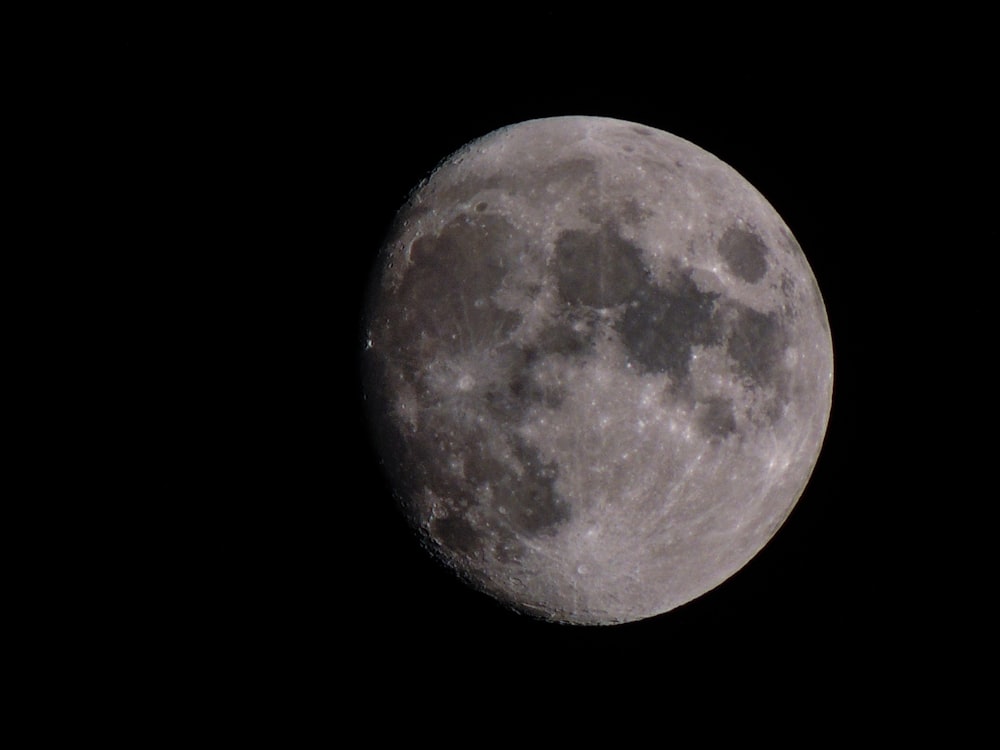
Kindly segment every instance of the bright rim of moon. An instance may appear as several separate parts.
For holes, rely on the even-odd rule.
[[[561,117],[524,122],[490,133],[448,157],[410,196],[382,250],[366,313],[366,391],[383,465],[409,518],[430,550],[468,582],[518,611],[571,624],[613,624],[659,615],[704,594],[741,569],[772,538],[802,494],[822,447],[832,399],[833,353],[825,308],[812,271],[790,231],[767,201],[732,168],[687,140],[634,123],[598,117]]]

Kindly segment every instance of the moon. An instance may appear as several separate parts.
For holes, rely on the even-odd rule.
[[[831,407],[833,376],[831,335],[822,296],[804,253],[781,218],[758,191],[723,161],[680,137],[639,124],[609,118],[576,116],[525,121],[490,133],[451,154],[410,194],[379,254],[364,314],[365,394],[379,456],[402,508],[427,549],[474,587],[521,613],[552,621],[605,626],[659,615],[699,597],[737,572],[772,538],[800,498],[820,453]]]

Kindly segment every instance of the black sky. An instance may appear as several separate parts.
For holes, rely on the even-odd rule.
[[[910,659],[903,632],[912,620],[914,592],[937,585],[932,565],[914,558],[910,522],[919,504],[903,488],[926,462],[911,447],[920,430],[910,386],[922,371],[907,364],[923,341],[913,317],[928,306],[912,271],[924,251],[919,223],[935,209],[932,190],[921,183],[931,156],[912,156],[958,96],[941,79],[937,47],[886,45],[906,30],[849,19],[759,19],[752,33],[744,18],[668,19],[626,9],[567,15],[545,4],[530,11],[484,7],[456,13],[384,8],[313,19],[226,19],[195,39],[167,36],[150,52],[139,35],[126,41],[112,65],[129,96],[118,100],[136,134],[143,123],[155,123],[157,136],[140,144],[185,182],[184,205],[211,219],[212,231],[178,235],[175,241],[199,290],[220,292],[205,350],[221,361],[236,358],[212,390],[233,414],[225,427],[241,448],[224,468],[240,482],[213,517],[238,526],[219,535],[238,547],[226,578],[264,625],[273,625],[292,656],[344,671],[355,684],[373,685],[430,669],[487,675],[564,656],[634,673],[744,657],[785,668],[838,669]],[[411,189],[454,149],[496,128],[535,117],[577,114],[607,116],[639,122],[686,138],[729,163],[763,193],[794,233],[812,267],[827,305],[835,352],[835,390],[829,433],[811,482],[790,518],[769,545],[737,575],[700,599],[661,617],[613,628],[577,628],[544,624],[510,613],[457,581],[422,552],[395,510],[366,433],[357,358],[362,339],[359,318],[372,261],[394,215]]]

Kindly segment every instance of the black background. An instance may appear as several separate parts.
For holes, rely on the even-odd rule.
[[[760,8],[535,4],[452,7],[335,4],[312,12],[266,6],[232,9],[46,10],[33,30],[12,26],[10,119],[23,127],[8,143],[11,158],[28,167],[11,178],[14,218],[31,231],[11,234],[11,256],[34,264],[35,276],[11,266],[11,330],[36,340],[38,358],[10,356],[10,368],[35,367],[38,388],[10,392],[11,406],[30,411],[32,430],[10,430],[16,447],[33,458],[28,491],[11,490],[12,586],[32,593],[7,607],[29,637],[11,639],[13,654],[31,667],[15,692],[47,713],[40,727],[165,734],[270,734],[284,747],[291,737],[486,742],[506,729],[522,744],[536,744],[538,723],[566,732],[608,728],[617,746],[634,726],[649,737],[715,738],[718,729],[809,739],[872,717],[893,733],[944,723],[951,740],[982,711],[995,670],[994,483],[975,474],[993,471],[995,193],[992,41],[980,38],[994,25],[958,7],[859,12],[839,4],[768,13]],[[498,127],[535,117],[576,114],[612,116],[673,132],[724,159],[764,194],[796,235],[819,282],[834,334],[835,388],[829,431],[810,484],[779,533],[748,565],[713,591],[661,617],[608,628],[558,626],[516,615],[465,586],[423,553],[395,508],[367,434],[358,366],[365,287],[387,228],[410,190],[449,152]],[[799,707],[814,704],[827,716],[799,726]],[[35,535],[15,517],[24,506],[40,518]],[[746,718],[729,710],[742,703],[758,709]]]
[[[143,200],[129,206],[171,241],[156,262],[165,277],[179,280],[169,307],[198,333],[180,344],[194,362],[180,373],[204,407],[187,431],[196,470],[211,476],[191,490],[193,537],[209,563],[197,567],[193,616],[239,675],[280,674],[291,682],[331,682],[390,701],[385,685],[408,684],[406,700],[420,702],[418,684],[476,685],[569,680],[555,664],[576,664],[586,675],[673,675],[680,669],[709,673],[730,690],[752,690],[747,674],[878,676],[916,674],[943,651],[931,645],[943,580],[916,530],[925,524],[932,463],[939,458],[919,409],[934,362],[912,363],[924,342],[929,305],[918,275],[939,203],[929,173],[944,157],[923,145],[962,94],[949,85],[940,44],[907,43],[909,29],[864,18],[646,18],[641,11],[605,9],[600,17],[541,4],[532,9],[382,10],[300,19],[226,19],[175,37],[131,35],[111,62],[122,131],[184,188],[170,196],[171,211],[150,218]],[[764,194],[798,238],[826,300],[835,353],[835,390],[828,435],[811,481],[785,526],[745,568],[705,596],[660,617],[608,628],[559,626],[517,615],[463,585],[422,551],[395,508],[367,433],[358,360],[365,289],[380,242],[409,191],[448,153],[496,128],[530,118],[572,114],[610,116],[662,129],[694,142],[731,165]],[[143,160],[126,165],[126,174],[151,169]],[[733,668],[749,659],[755,672]]]

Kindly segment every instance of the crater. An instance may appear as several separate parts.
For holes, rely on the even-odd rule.
[[[731,227],[725,232],[718,245],[718,251],[729,270],[737,277],[749,283],[755,283],[759,281],[766,275],[768,268],[766,257],[769,252],[762,239],[754,233],[738,227]]]
[[[600,308],[610,307],[627,301],[637,289],[645,284],[648,273],[642,262],[639,248],[619,236],[616,230],[606,225],[596,232],[587,232],[579,230],[564,230],[556,241],[556,271],[559,293],[566,302]]]
[[[689,372],[692,346],[719,343],[722,328],[712,319],[719,294],[701,291],[690,277],[690,271],[678,275],[670,290],[648,283],[639,288],[616,327],[631,358],[646,372],[669,373],[675,381],[683,379]]]
[[[791,274],[786,270],[781,273],[780,285],[782,292],[786,299],[792,300],[794,297],[796,286],[795,281]]]
[[[796,282],[787,269],[781,272],[779,287],[782,295],[781,308],[781,313],[784,319],[791,321],[798,319],[799,315],[796,290],[797,290]]]

